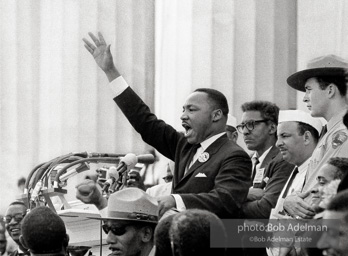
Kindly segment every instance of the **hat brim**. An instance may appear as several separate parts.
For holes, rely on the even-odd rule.
[[[303,70],[295,73],[288,77],[287,82],[291,87],[295,89],[300,91],[305,92],[305,84],[308,79],[313,77],[324,76],[342,76],[342,77],[346,76],[347,69],[338,67],[325,67],[323,68],[316,68]]]
[[[155,220],[149,220],[133,219],[129,218],[113,217],[87,217],[88,219],[101,220],[115,220],[131,222],[142,223],[149,223],[156,224],[159,222]]]

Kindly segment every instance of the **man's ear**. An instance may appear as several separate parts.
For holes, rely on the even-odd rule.
[[[24,248],[29,249],[22,235],[20,235],[19,240],[21,244]]]
[[[221,109],[218,109],[214,110],[212,114],[212,118],[213,122],[217,122],[218,121],[222,118],[223,114]]]
[[[329,98],[335,97],[334,96],[338,90],[337,86],[336,85],[331,83],[331,84],[328,85],[327,88]]]
[[[276,134],[277,132],[277,125],[275,123],[271,122],[270,126],[270,130],[269,133],[272,134]]]
[[[311,142],[312,138],[312,136],[310,132],[311,131],[305,131],[303,135],[305,145],[307,145]]]
[[[143,242],[145,243],[150,242],[153,238],[154,233],[152,228],[150,226],[146,226],[142,228],[141,236]]]

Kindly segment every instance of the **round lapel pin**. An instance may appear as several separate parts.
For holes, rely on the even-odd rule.
[[[204,152],[199,156],[198,161],[202,163],[207,161],[209,158],[209,153],[205,152]]]

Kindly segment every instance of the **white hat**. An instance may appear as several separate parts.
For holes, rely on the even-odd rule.
[[[231,126],[235,128],[236,128],[237,124],[237,119],[233,116],[230,114],[228,114],[227,124],[225,125]]]
[[[282,110],[280,111],[279,112],[279,117],[278,124],[283,122],[292,121],[300,122],[305,123],[311,126],[317,130],[320,135],[322,128],[322,123],[319,118],[315,118],[313,117],[308,113],[301,110]]]

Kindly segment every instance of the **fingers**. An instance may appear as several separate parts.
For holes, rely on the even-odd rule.
[[[101,44],[106,44],[105,40],[103,36],[100,32],[98,32],[99,40]]]
[[[88,33],[91,38],[94,42],[97,47],[101,45],[101,42],[99,40],[93,33],[90,32]],[[105,44],[105,41],[104,42]]]
[[[96,48],[93,44],[88,41],[87,39],[83,38],[82,40],[84,41],[86,49],[91,53],[93,53],[93,52]]]

